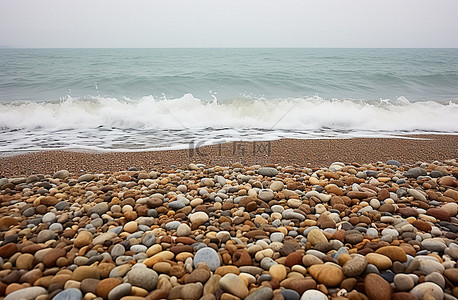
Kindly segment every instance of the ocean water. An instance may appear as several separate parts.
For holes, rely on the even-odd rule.
[[[186,148],[190,145],[204,145],[243,140],[272,140],[282,138],[308,139],[315,138],[387,137],[410,134],[433,133],[458,134],[458,49],[0,49],[0,153],[7,155],[27,151],[68,149],[104,151],[136,151]]]

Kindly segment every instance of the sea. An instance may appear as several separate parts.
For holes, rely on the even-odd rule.
[[[12,155],[27,152],[53,150],[99,151],[148,151],[185,148],[235,141],[267,141],[285,138],[304,139],[324,139],[399,136],[405,138],[412,134],[458,134],[458,49],[250,49],[21,49],[1,48],[0,53],[0,155]]]

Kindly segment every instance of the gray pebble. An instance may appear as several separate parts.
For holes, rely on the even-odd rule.
[[[82,293],[79,289],[73,288],[68,288],[70,289],[66,289],[58,293],[53,299],[54,300],[78,300],[82,299],[83,295]]]
[[[218,254],[215,250],[209,247],[205,247],[205,248],[200,249],[196,252],[193,263],[194,267],[196,268],[199,263],[204,263],[213,271],[215,271],[221,264]]]

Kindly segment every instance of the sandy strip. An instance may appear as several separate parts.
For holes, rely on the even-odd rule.
[[[34,174],[50,174],[61,169],[65,169],[73,173],[100,173],[104,171],[115,172],[133,167],[146,170],[166,169],[185,166],[192,162],[213,165],[228,166],[235,162],[240,162],[247,165],[261,164],[266,165],[278,164],[283,166],[290,165],[317,167],[324,167],[335,161],[340,161],[346,163],[369,163],[391,159],[395,159],[403,163],[410,164],[420,161],[431,162],[437,160],[441,161],[458,158],[458,135],[419,135],[414,137],[419,139],[385,138],[372,138],[301,140],[289,139],[267,142],[240,142],[183,150],[146,152],[123,153],[87,153],[63,151],[53,151],[32,153],[0,158],[0,177],[20,176]]]

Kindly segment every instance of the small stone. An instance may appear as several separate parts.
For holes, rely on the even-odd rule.
[[[319,264],[323,264],[323,261],[315,255],[307,254],[302,258],[302,263],[303,263],[305,267],[309,267],[313,265]]]
[[[300,300],[328,300],[328,298],[325,294],[320,291],[316,290],[308,290],[304,292],[301,297]]]
[[[425,294],[429,294],[435,298],[433,299],[443,299],[444,295],[443,291],[441,287],[431,282],[426,282],[418,284],[409,292],[418,298],[419,299],[424,299]]]
[[[60,170],[56,172],[55,172],[53,176],[53,178],[64,179],[65,179],[70,176],[70,173],[66,170]]]
[[[294,265],[300,265],[302,261],[303,254],[301,252],[297,251],[294,252],[289,254],[286,258],[284,265],[291,268]]]
[[[407,257],[405,252],[402,248],[394,246],[386,246],[380,248],[376,250],[376,253],[378,253],[386,256],[390,258],[392,262],[393,261],[407,262]]]
[[[444,221],[450,221],[451,219],[450,215],[449,215],[448,211],[441,208],[437,208],[429,208],[426,212],[426,214],[434,217],[439,220]]]
[[[220,285],[223,290],[242,299],[243,299],[247,296],[249,292],[244,280],[240,277],[234,274],[230,273],[222,277],[219,282]]]
[[[91,208],[89,209],[88,214],[90,215],[94,214],[94,213],[99,215],[100,216],[101,216],[106,213],[109,209],[108,203],[107,202],[103,202],[97,204]]]
[[[345,237],[345,241],[348,243],[355,245],[363,241],[363,235],[359,232],[355,230],[351,230],[347,232]]]
[[[100,280],[92,278],[87,278],[81,281],[80,290],[84,293],[91,293],[95,294],[96,292],[96,288]]]
[[[29,287],[21,289],[20,289],[9,294],[3,299],[8,300],[19,300],[17,299],[26,300],[33,300],[39,296],[42,295],[46,295],[47,293],[46,289],[42,287],[34,286],[36,287]]]
[[[457,185],[457,181],[454,177],[450,176],[445,176],[441,178],[440,177],[439,181],[438,181],[440,185],[445,186],[456,187]]]
[[[80,282],[87,278],[89,278],[100,279],[100,275],[96,267],[90,266],[79,266],[74,270],[72,275],[72,279]]]
[[[425,249],[433,252],[437,252],[441,253],[445,250],[446,246],[444,242],[440,239],[437,239],[433,238],[431,239],[426,239],[421,242],[421,246]]]
[[[45,196],[45,197],[41,199],[40,204],[42,204],[46,206],[54,206],[61,201],[55,197],[51,196]]]
[[[114,232],[110,231],[103,233],[99,235],[95,238],[93,239],[92,243],[95,245],[104,244],[107,240],[111,240],[117,236],[118,235]]]
[[[424,273],[424,274],[428,274],[436,271],[442,274],[444,272],[445,268],[442,264],[437,261],[430,259],[423,259],[417,258],[413,260],[415,261],[416,259],[419,263],[419,265],[418,270]]]
[[[9,243],[0,247],[0,257],[7,258],[11,257],[12,255],[18,251],[18,249],[17,245],[12,243]]]
[[[366,255],[366,259],[368,263],[374,265],[380,270],[385,270],[391,267],[392,265],[392,261],[388,257],[381,254],[375,253],[370,253]]]
[[[406,207],[402,208],[398,208],[397,210],[397,214],[398,212],[403,218],[414,217],[418,217],[419,213],[418,213],[417,209],[410,207]]]
[[[443,275],[438,272],[433,272],[431,273],[426,275],[425,278],[425,282],[431,282],[436,284],[442,288],[443,290],[445,287],[445,280]]]
[[[292,289],[281,289],[279,293],[283,296],[284,300],[300,300],[300,294],[296,291]]]
[[[187,276],[185,280],[185,283],[191,283],[200,282],[204,284],[210,278],[211,274],[207,269],[195,269],[192,273]]]
[[[105,299],[107,299],[110,292],[112,290],[116,287],[122,284],[122,280],[118,278],[107,278],[102,280],[97,284],[96,289],[96,295]]]
[[[427,174],[426,170],[420,167],[415,167],[408,170],[408,171],[404,173],[404,176],[408,178],[416,178],[420,176],[426,176]]]
[[[366,294],[370,300],[390,300],[393,293],[393,290],[389,283],[379,275],[372,273],[365,276],[364,283],[364,287]]]
[[[42,222],[45,223],[51,223],[56,219],[56,215],[54,213],[50,212],[46,213],[42,218]]]
[[[204,247],[206,248],[199,249],[195,254],[193,263],[195,268],[197,268],[198,263],[204,263],[213,271],[215,271],[221,264],[219,256],[217,252],[213,249],[209,247]]]
[[[49,240],[55,239],[57,238],[57,234],[53,231],[49,230],[46,229],[39,232],[37,236],[37,242],[40,243],[44,243]]]
[[[138,226],[137,222],[133,221],[129,221],[131,222],[126,223],[123,228],[123,230],[127,232],[132,233],[138,230]]]
[[[404,274],[396,274],[394,278],[394,283],[396,287],[399,291],[407,291],[413,288],[415,284],[411,276]]]
[[[432,226],[428,223],[426,221],[420,220],[416,220],[411,224],[414,226],[418,229],[425,232],[430,232],[432,230]]]
[[[83,174],[85,175],[81,175],[78,179],[79,182],[85,181],[89,181],[88,182],[93,180],[94,178],[95,177],[91,174]]]
[[[134,266],[127,274],[126,276],[128,283],[132,284],[133,286],[137,286],[146,289],[147,291],[151,291],[156,287],[158,280],[158,274],[153,270],[146,268],[147,267]]]
[[[91,232],[85,230],[79,232],[74,242],[74,246],[77,248],[81,248],[81,247],[89,245],[92,241],[93,240],[93,236]]]
[[[363,273],[367,265],[367,262],[365,257],[360,255],[354,255],[351,260],[347,261],[343,266],[343,271],[346,277],[356,277]]]
[[[336,228],[336,224],[334,220],[333,220],[328,216],[324,214],[322,214],[318,217],[317,222],[317,226],[321,228],[321,229],[332,228]]]
[[[32,269],[33,265],[34,256],[32,254],[28,253],[23,253],[25,254],[21,254],[16,260],[16,268],[19,269],[23,269],[28,270]]]
[[[408,194],[409,194],[415,198],[417,200],[424,201],[422,202],[427,202],[426,196],[424,195],[419,191],[415,189],[407,189]]]
[[[278,172],[275,168],[269,167],[262,167],[258,169],[258,174],[259,174],[263,176],[273,177],[277,175],[278,173]]]
[[[200,225],[208,221],[209,217],[208,216],[205,212],[200,211],[194,213],[189,216],[189,219],[191,223],[199,224]]]
[[[114,245],[111,251],[111,255],[113,259],[115,259],[120,256],[124,255],[125,251],[125,247],[121,244],[117,244],[115,245]]]
[[[191,283],[183,285],[178,285],[173,287],[170,291],[168,297],[168,299],[183,299],[198,300],[201,296],[203,291],[203,287],[202,283],[198,282],[200,283]]]
[[[324,284],[330,287],[335,287],[339,285],[345,277],[343,272],[341,268],[334,264],[327,263],[322,265],[313,265],[307,269],[308,271],[313,278],[319,282]]]
[[[273,181],[270,186],[270,189],[275,192],[283,190],[284,186],[284,183],[281,181]]]
[[[389,165],[395,165],[393,166],[401,167],[401,163],[400,162],[396,160],[391,159],[387,161],[386,164]]]
[[[48,268],[50,267],[54,267],[56,263],[56,262],[60,257],[64,257],[67,253],[68,252],[61,248],[54,248],[56,249],[52,249],[45,254],[42,259],[42,262],[44,266]]]
[[[191,233],[191,229],[188,224],[183,223],[179,225],[177,229],[177,236],[189,236]]]
[[[263,189],[258,192],[258,197],[259,199],[264,201],[267,202],[273,199],[274,198],[274,194],[272,190],[268,189]]]
[[[245,299],[246,300],[268,300],[272,299],[273,295],[273,291],[272,288],[268,287],[261,287],[247,296]]]
[[[456,268],[450,268],[452,269],[447,269],[443,272],[446,278],[450,280],[453,284],[458,285],[458,269]]]
[[[284,238],[284,234],[280,232],[275,232],[270,235],[270,240],[273,242],[282,242]]]
[[[54,297],[51,299],[56,300],[81,300],[83,296],[82,292],[79,289],[75,288],[69,288],[60,292]]]
[[[276,279],[279,281],[281,281],[286,278],[287,274],[287,270],[286,270],[285,266],[284,266],[280,264],[276,264],[278,265],[274,265],[269,268],[269,274],[270,274],[272,278]]]
[[[417,297],[407,292],[398,292],[394,293],[391,300],[420,300]]]
[[[123,283],[115,287],[109,292],[108,296],[108,300],[117,300],[122,298],[122,297],[130,295],[132,287],[132,285],[128,283]]]
[[[314,229],[310,231],[307,236],[307,241],[311,243],[314,246],[319,243],[327,243],[328,241],[326,237],[321,230],[317,229]]]

